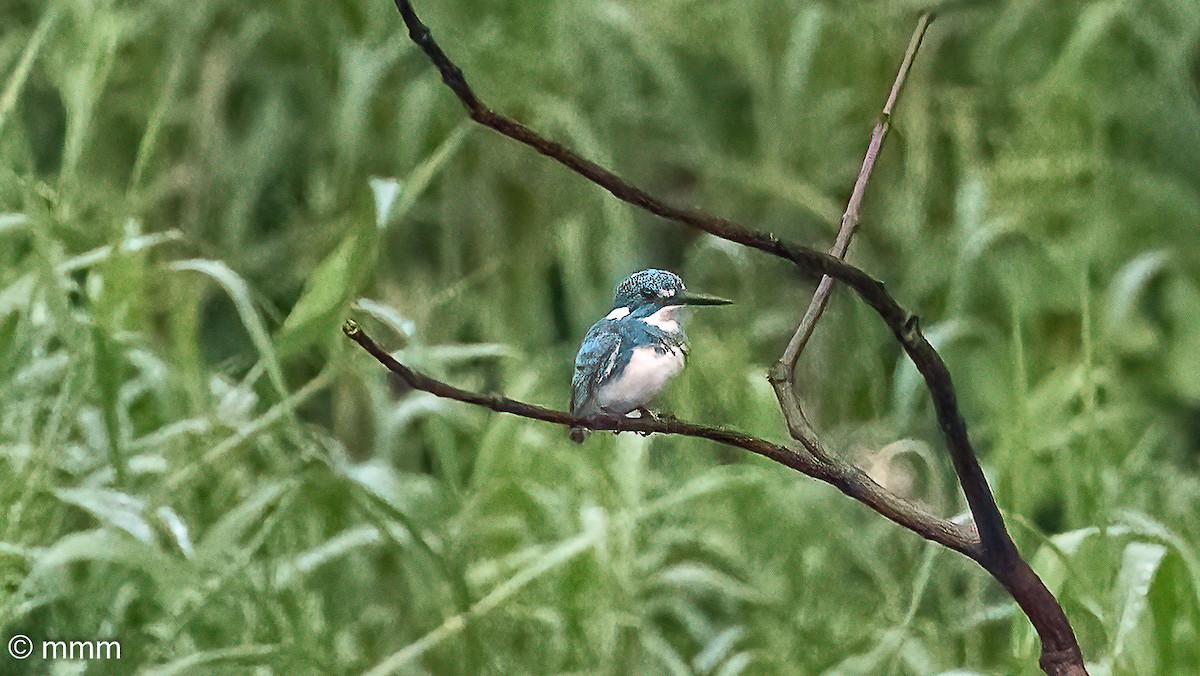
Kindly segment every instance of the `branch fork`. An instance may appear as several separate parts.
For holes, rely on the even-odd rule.
[[[414,389],[496,411],[565,426],[621,432],[673,434],[709,440],[755,453],[829,484],[893,522],[976,561],[1006,589],[1032,623],[1042,642],[1040,666],[1050,676],[1087,674],[1082,654],[1069,622],[1058,601],[1020,555],[1007,530],[970,440],[947,366],[922,333],[918,317],[904,310],[879,280],[843,261],[859,223],[863,198],[905,82],[933,15],[921,14],[885,104],[874,127],[862,165],[842,218],[834,245],[828,254],[744,227],[701,210],[672,205],[631,184],[609,170],[482,104],[459,69],[445,54],[408,0],[394,0],[412,40],[421,48],[472,119],[556,161],[629,204],[672,221],[792,262],[801,272],[821,280],[802,320],[768,375],[795,444],[782,445],[736,431],[673,419],[654,418],[577,420],[568,413],[490,394],[465,391],[412,369],[397,361],[351,320],[343,326],[344,333]],[[920,372],[931,395],[941,429],[973,521],[964,525],[932,514],[880,486],[861,469],[825,452],[801,407],[795,388],[795,366],[829,301],[835,282],[843,283],[877,313]]]

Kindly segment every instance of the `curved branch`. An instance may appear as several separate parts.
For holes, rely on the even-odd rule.
[[[570,427],[580,427],[602,431],[670,434],[705,439],[760,455],[831,485],[885,517],[923,537],[977,560],[982,554],[979,541],[973,530],[928,513],[879,485],[860,469],[835,459],[815,455],[806,448],[794,449],[739,432],[672,419],[637,418],[580,420],[566,412],[542,407],[495,394],[487,394],[461,389],[410,368],[397,360],[373,340],[351,319],[343,325],[343,332],[412,388],[444,398],[483,407],[494,411]]]
[[[483,105],[467,83],[460,69],[445,54],[415,12],[409,0],[394,0],[414,42],[422,49],[466,109],[472,119],[551,158],[628,203],[662,217],[727,240],[788,260],[812,277],[830,277],[845,284],[882,318],[915,366],[929,389],[940,428],[980,538],[976,560],[1008,589],[1036,628],[1042,643],[1042,668],[1049,674],[1086,674],[1081,651],[1061,606],[1017,551],[970,442],[947,366],[920,330],[918,318],[904,309],[888,292],[882,282],[840,259],[808,247],[782,240],[773,234],[752,230],[700,210],[671,205],[631,184],[614,173]],[[806,457],[806,466],[821,468],[828,460],[811,440],[800,439],[806,447],[807,455],[774,445],[759,446],[743,435],[698,426],[682,427],[675,432],[736,445],[792,466],[782,458]],[[510,400],[453,390],[466,398],[460,399],[499,410],[514,403]],[[619,428],[637,431],[668,431],[632,426],[621,420]],[[835,482],[847,494],[862,500],[856,493]],[[559,413],[537,408],[540,415],[550,416]]]
[[[466,81],[462,72],[446,55],[416,14],[408,0],[394,0],[412,39],[425,53],[474,120],[555,160],[608,191],[619,199],[655,214],[730,241],[763,251],[794,263],[803,272],[814,277],[827,276],[839,280],[855,291],[885,322],[925,379],[962,488],[985,549],[1000,555],[1011,555],[1015,550],[1005,528],[1003,519],[967,436],[965,422],[958,410],[956,394],[947,369],[940,356],[922,334],[917,317],[907,312],[889,293],[881,282],[860,269],[822,251],[783,240],[772,234],[752,230],[700,210],[670,205],[560,144],[545,138],[522,124],[494,112],[480,101]]]
[[[891,126],[891,118],[910,69],[933,17],[933,13],[924,13],[919,19],[878,120],[874,126],[863,162],[841,219],[835,243],[829,254],[844,260],[860,221],[861,206],[880,151]],[[796,439],[814,437],[815,432],[803,412],[795,387],[795,370],[800,355],[810,338],[832,295],[834,280],[828,276],[823,276],[801,321],[777,362],[773,365],[768,378],[775,392],[791,436]]]

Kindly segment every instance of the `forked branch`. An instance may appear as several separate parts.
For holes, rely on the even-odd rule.
[[[463,390],[412,369],[398,361],[376,343],[354,321],[346,321],[342,331],[411,387],[437,396],[483,407],[495,411],[570,427],[582,427],[599,431],[672,434],[709,440],[755,453],[829,484],[900,525],[927,539],[974,558],[980,555],[979,541],[973,529],[939,518],[886,490],[858,468],[834,458],[818,457],[805,448],[789,448],[740,432],[673,419],[655,419],[651,417],[615,419],[577,419],[566,412],[542,407],[501,396]]]
[[[829,254],[843,260],[860,222],[862,203],[879,154],[891,126],[891,119],[910,70],[933,16],[928,12],[920,17],[879,118],[874,126],[862,164],[841,219],[834,245]],[[829,276],[823,276],[801,321],[778,361],[773,366],[768,377],[775,392],[790,433],[794,439],[815,438],[816,434],[803,412],[795,385],[795,370],[799,357],[811,336],[832,295],[834,280]]]
[[[785,259],[813,278],[829,277],[845,284],[880,316],[921,374],[931,395],[939,424],[978,533],[978,541],[963,539],[960,529],[919,511],[876,485],[859,469],[833,462],[816,444],[814,437],[800,439],[804,449],[792,449],[734,432],[675,421],[633,421],[605,422],[572,420],[567,414],[492,395],[466,392],[408,369],[381,350],[356,327],[347,326],[347,334],[414,387],[441,396],[505,412],[554,423],[620,431],[658,432],[705,438],[749,450],[830,483],[899,524],[974,559],[1005,587],[1030,619],[1042,642],[1041,667],[1049,674],[1085,674],[1082,656],[1070,625],[1057,600],[1017,552],[968,437],[966,425],[958,407],[957,396],[946,365],[922,333],[916,316],[905,311],[878,280],[835,256],[744,227],[700,210],[670,205],[571,150],[488,108],[478,99],[459,68],[445,54],[407,0],[394,0],[414,42],[423,50],[472,119],[555,160],[624,201],[672,221]]]

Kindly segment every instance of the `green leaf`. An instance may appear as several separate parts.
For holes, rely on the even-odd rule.
[[[227,512],[207,531],[197,545],[197,556],[218,558],[238,548],[246,535],[261,524],[278,504],[285,491],[286,485],[278,483],[261,487],[240,504]]]
[[[460,124],[441,144],[433,153],[416,167],[404,181],[393,179],[372,179],[371,185],[375,198],[377,212],[376,221],[379,228],[383,228],[404,218],[437,174],[456,153],[474,126],[473,122],[467,121]]]
[[[198,272],[217,282],[226,292],[234,304],[240,318],[260,356],[261,362],[265,366],[268,376],[281,398],[286,398],[288,394],[278,355],[270,339],[264,323],[256,310],[249,284],[223,262],[204,259],[194,259],[176,262],[171,265],[173,270]]]
[[[1113,591],[1114,597],[1114,606],[1118,609],[1117,622],[1113,635],[1112,651],[1114,659],[1129,647],[1131,639],[1149,604],[1149,596],[1152,582],[1167,553],[1167,548],[1159,544],[1140,542],[1131,542],[1125,547],[1120,571]]]
[[[384,178],[372,177],[369,181],[374,200],[377,227],[382,228],[386,225],[388,216],[392,207],[401,191],[401,184],[399,180],[394,178]]]
[[[53,492],[62,502],[79,507],[91,513],[102,522],[122,530],[140,541],[150,544],[155,543],[154,531],[145,517],[145,505],[143,501],[125,493],[101,488],[71,488],[57,490]]]
[[[56,3],[51,3],[49,11],[44,13],[33,35],[27,43],[20,60],[11,73],[0,97],[0,132],[4,131],[5,124],[10,114],[13,109],[29,75],[33,64],[50,30],[56,21],[60,13],[60,6]]]
[[[0,215],[0,235],[6,235],[12,232],[19,232],[23,230],[30,224],[30,220],[27,215],[20,213],[5,213]]]
[[[569,539],[548,550],[504,581],[494,587],[488,594],[472,605],[467,611],[446,619],[440,626],[391,655],[366,673],[372,676],[379,676],[400,671],[430,649],[462,631],[471,622],[508,602],[537,579],[589,551],[601,540],[603,533],[595,525],[587,524],[585,519],[585,531],[579,535]]]
[[[368,314],[389,327],[401,337],[409,341],[417,333],[413,321],[405,317],[394,308],[386,304],[366,298],[359,298],[354,304],[357,309]]]
[[[342,532],[313,548],[301,553],[292,560],[280,566],[276,576],[276,585],[282,587],[301,580],[308,574],[318,568],[345,556],[365,546],[378,544],[384,540],[378,528],[371,526],[360,526]],[[406,531],[397,529],[395,534],[399,539],[407,536]]]
[[[117,485],[124,487],[126,483],[127,465],[124,453],[124,435],[121,423],[119,394],[122,372],[124,368],[124,356],[106,329],[98,325],[93,325],[92,332],[95,355],[94,365],[96,381],[100,387],[100,404],[107,441],[110,462],[115,472]]]
[[[282,359],[314,344],[332,341],[340,337],[336,328],[343,319],[351,299],[357,295],[368,276],[374,273],[378,237],[374,229],[360,228],[344,238],[335,250],[321,262],[306,282],[302,293],[277,336],[275,342]]]
[[[155,676],[172,676],[176,674],[185,674],[223,672],[216,665],[235,665],[240,668],[235,671],[256,672],[260,670],[273,671],[267,667],[277,662],[277,656],[283,652],[283,646],[275,645],[239,645],[230,647],[197,652],[167,664],[151,668],[146,672]],[[210,671],[207,667],[214,667]]]
[[[1200,403],[1200,289],[1189,279],[1181,275],[1168,287],[1165,300],[1171,321],[1172,334],[1166,356],[1167,361],[1166,368],[1169,382],[1179,396],[1192,403]]]
[[[1104,308],[1104,319],[1109,339],[1118,349],[1126,354],[1135,355],[1149,354],[1158,344],[1161,339],[1161,333],[1151,322],[1146,312],[1152,287],[1164,274],[1170,261],[1170,254],[1164,251],[1157,250],[1144,253],[1125,264],[1116,275],[1108,291]]]
[[[154,581],[159,594],[165,599],[186,587],[186,582],[194,572],[181,563],[181,559],[170,556],[155,547],[111,527],[68,534],[55,541],[53,545],[37,552],[33,566],[22,584],[21,595],[38,598],[46,601],[71,588],[64,585],[61,576],[63,567],[75,563],[110,563],[141,571]]]

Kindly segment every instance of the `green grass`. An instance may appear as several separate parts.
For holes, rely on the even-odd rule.
[[[338,331],[351,315],[410,364],[459,384],[562,407],[578,337],[607,307],[615,281],[647,264],[678,269],[691,287],[737,299],[737,306],[695,316],[691,365],[663,404],[678,415],[780,439],[785,431],[765,376],[812,290],[779,262],[642,215],[534,153],[472,125],[404,34],[391,2],[15,1],[0,9],[0,489],[0,638],[121,640],[122,661],[86,664],[89,673],[249,671],[259,667],[284,673],[1036,673],[1037,642],[1024,617],[984,573],[790,470],[694,440],[598,435],[576,448],[562,430],[404,391]],[[1064,603],[1095,675],[1200,672],[1200,236],[1199,8],[1183,0],[1149,0],[1134,7],[1117,2],[963,3],[942,11],[919,57],[878,170],[852,257],[919,313],[952,369],[973,436],[1018,544]],[[658,193],[815,246],[826,247],[919,8],[914,2],[620,2],[424,0],[416,7],[485,100]],[[807,409],[829,443],[889,485],[949,516],[964,509],[918,378],[871,312],[839,292],[800,365]],[[4,673],[43,673],[68,666],[0,657]]]

